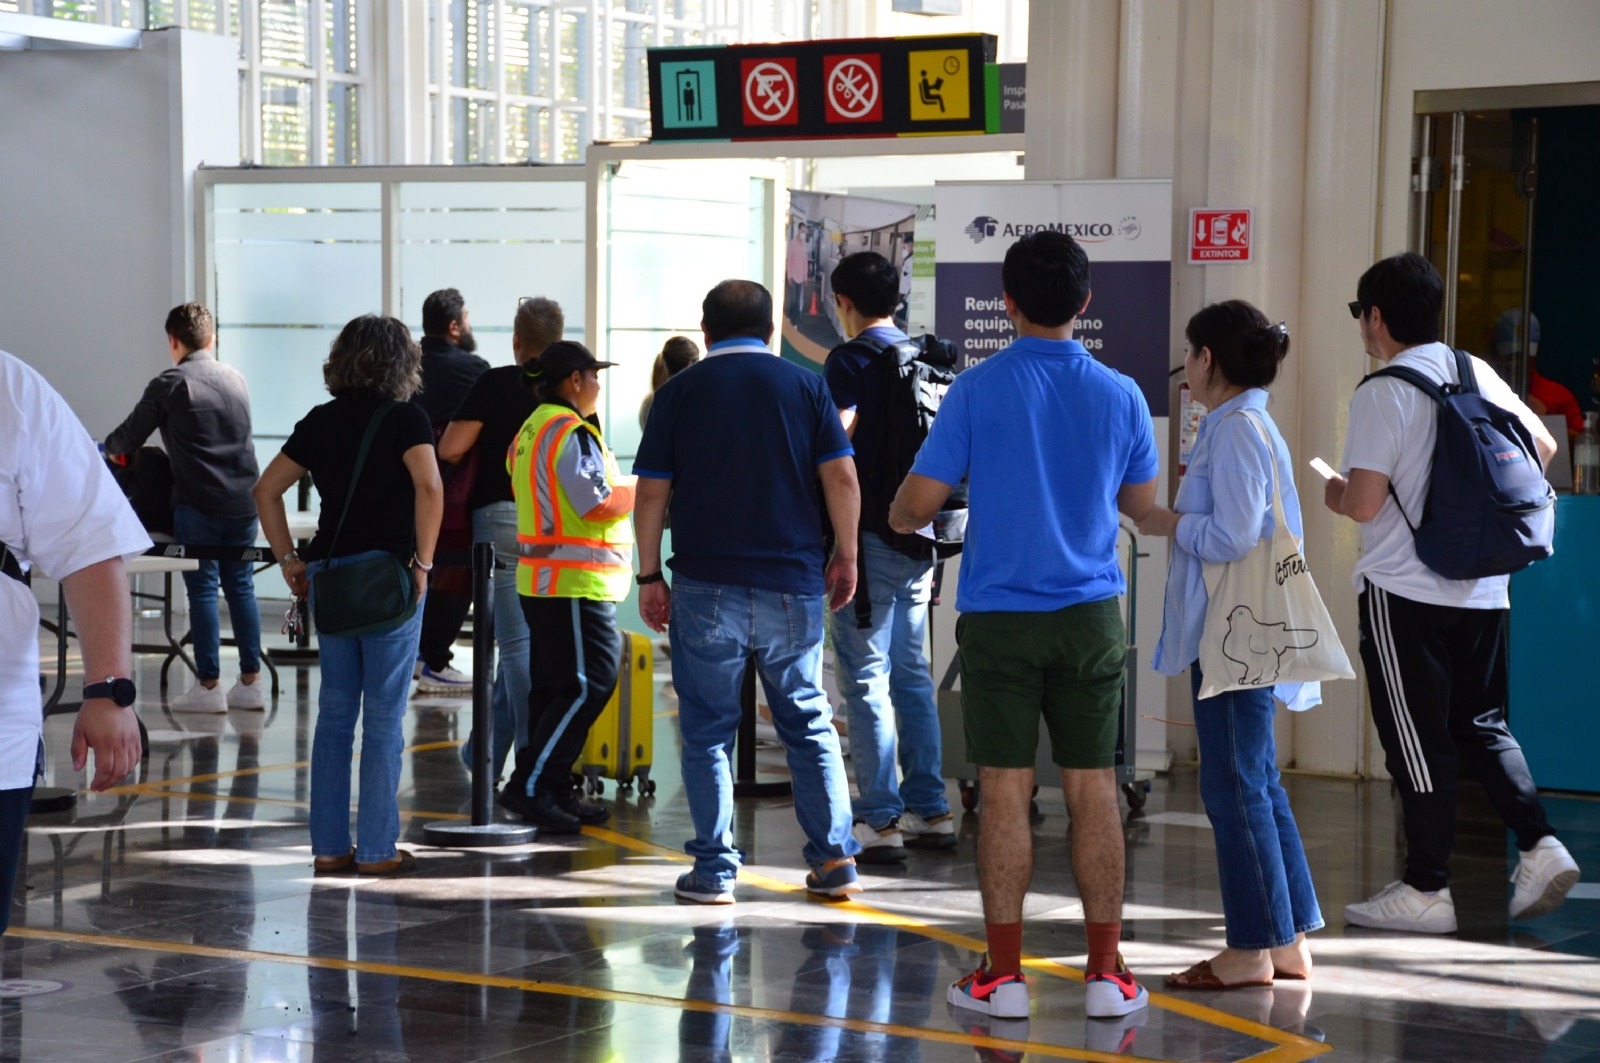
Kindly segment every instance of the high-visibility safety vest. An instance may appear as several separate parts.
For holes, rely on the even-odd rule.
[[[521,595],[535,597],[585,598],[600,601],[622,601],[628,594],[633,576],[631,512],[633,488],[621,480],[621,473],[611,452],[605,447],[599,432],[568,406],[545,402],[527,419],[510,447],[507,459],[517,511],[519,555],[516,586]],[[604,463],[608,483],[613,484],[613,499],[585,515],[576,511],[562,487],[557,472],[556,461],[574,432],[589,432]]]

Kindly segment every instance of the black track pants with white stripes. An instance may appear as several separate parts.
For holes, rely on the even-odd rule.
[[[1549,826],[1523,753],[1507,725],[1508,659],[1505,611],[1436,606],[1393,595],[1369,583],[1360,597],[1360,648],[1370,692],[1374,719],[1386,756],[1386,764],[1401,796],[1408,847],[1404,882],[1421,891],[1434,891],[1447,885],[1449,860],[1456,833],[1458,776],[1463,767],[1478,779],[1522,851],[1530,850],[1540,838],[1555,833]]]

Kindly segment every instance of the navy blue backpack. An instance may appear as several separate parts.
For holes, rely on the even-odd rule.
[[[1404,366],[1385,367],[1362,380],[1391,376],[1417,387],[1438,405],[1437,438],[1433,455],[1431,481],[1421,522],[1412,524],[1390,482],[1389,491],[1412,533],[1418,556],[1426,566],[1447,579],[1470,580],[1513,573],[1552,555],[1556,496],[1546,480],[1532,436],[1519,417],[1487,400],[1478,389],[1469,354],[1456,350],[1455,355],[1459,384],[1438,385],[1421,373]]]

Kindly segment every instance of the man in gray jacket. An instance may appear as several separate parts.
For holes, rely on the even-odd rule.
[[[174,534],[180,544],[251,547],[257,539],[257,515],[251,491],[259,475],[252,436],[249,397],[245,380],[236,370],[217,361],[214,353],[215,325],[210,310],[193,302],[173,308],[165,323],[168,346],[174,366],[151,381],[137,406],[105,442],[106,454],[114,460],[135,453],[158,428],[174,474]],[[171,702],[173,710],[222,713],[230,708],[261,709],[265,703],[260,684],[260,617],[254,594],[251,567],[247,562],[200,560],[198,571],[185,573],[198,684]],[[227,599],[239,658],[239,680],[225,695],[220,683],[220,625],[217,601],[219,582]]]

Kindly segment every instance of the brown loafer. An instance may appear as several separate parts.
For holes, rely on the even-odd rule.
[[[399,850],[395,857],[385,861],[369,863],[355,863],[358,874],[370,876],[391,876],[409,873],[417,868],[417,858],[409,851]]]
[[[325,856],[318,856],[314,858],[314,874],[332,874],[347,873],[355,867],[355,853],[353,849],[343,855],[331,857]]]

